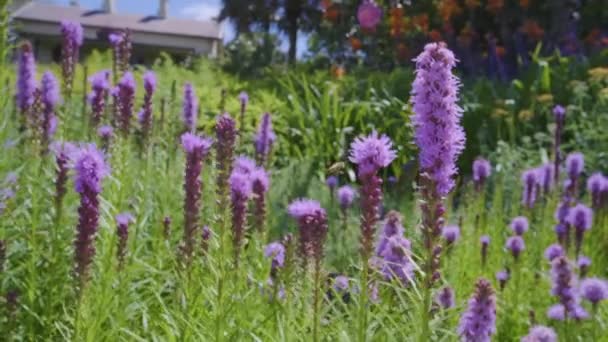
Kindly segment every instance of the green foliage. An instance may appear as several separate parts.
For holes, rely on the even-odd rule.
[[[278,49],[280,43],[276,35],[265,33],[243,33],[225,47],[226,53],[224,64],[224,69],[229,72],[246,77],[260,76],[267,68],[282,62],[284,58]]]

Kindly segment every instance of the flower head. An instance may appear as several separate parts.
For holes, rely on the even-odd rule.
[[[198,112],[198,102],[193,85],[190,83],[186,83],[184,86],[183,109],[182,114],[183,121],[185,126],[188,131],[192,131],[195,129],[197,120]]]
[[[254,161],[248,157],[244,156],[240,156],[235,159],[234,166],[234,170],[241,173],[248,174],[252,173],[256,168],[256,165]]]
[[[269,154],[271,150],[272,146],[276,140],[276,136],[273,130],[272,126],[271,113],[264,113],[257,132],[255,138],[255,149],[257,154],[261,161],[265,161]]]
[[[36,87],[36,65],[32,45],[26,41],[21,44],[19,57],[17,61],[18,65],[16,91],[16,95],[17,105],[23,114],[27,112],[34,101],[34,94]]]
[[[449,225],[445,227],[444,227],[442,231],[442,235],[445,240],[446,240],[448,244],[452,244],[459,239],[460,235],[460,229],[458,226],[454,225]]]
[[[53,73],[47,70],[44,73],[41,79],[41,89],[42,103],[47,107],[51,107],[52,109],[58,104],[60,100],[60,96],[58,82]]]
[[[444,43],[431,43],[426,45],[423,52],[415,59],[416,65],[416,76],[412,88],[412,99],[414,115],[412,119],[415,130],[414,139],[419,148],[419,161],[421,170],[436,185],[435,193],[440,196],[445,196],[452,190],[455,184],[453,177],[457,172],[456,161],[458,157],[464,149],[465,137],[464,131],[460,124],[462,110],[457,104],[459,81],[452,73],[456,60],[453,53],[448,49]]]
[[[523,172],[521,177],[523,185],[523,191],[522,202],[525,206],[529,208],[533,208],[536,201],[537,195],[537,190],[539,182],[539,177],[537,169],[530,169]]]
[[[381,20],[382,16],[382,9],[372,0],[364,0],[358,8],[357,13],[357,18],[360,25],[364,29],[370,30],[374,30]]]
[[[595,305],[601,301],[608,299],[608,284],[605,280],[597,278],[587,278],[582,281],[580,286],[581,292],[582,297],[590,302]]]
[[[350,207],[351,206],[356,195],[356,191],[350,186],[346,185],[339,188],[338,187],[337,193],[338,201],[340,205],[340,207],[344,210]]]
[[[272,242],[265,247],[264,252],[264,257],[272,259],[272,268],[274,269],[283,267],[285,259],[285,249],[284,245],[280,242]]]
[[[325,182],[331,192],[332,191],[339,185],[339,182],[338,177],[332,175],[332,176],[327,177]]]
[[[555,259],[564,255],[564,251],[560,244],[552,244],[545,250],[544,255],[547,260],[551,262]]]
[[[75,48],[80,47],[83,43],[84,38],[83,33],[83,29],[80,23],[65,21],[61,21],[61,32],[64,39],[69,41]]]
[[[454,291],[451,287],[447,286],[443,288],[436,294],[435,301],[441,308],[445,309],[448,309],[454,307],[455,303],[455,298]]]
[[[156,90],[157,81],[155,73],[152,71],[146,71],[144,74],[143,78],[144,88],[147,93],[152,93]]]
[[[127,226],[134,221],[134,219],[133,215],[127,212],[126,212],[116,215],[115,219],[118,225],[121,226]]]
[[[482,183],[490,176],[492,169],[490,162],[482,158],[478,158],[474,161],[473,166],[473,178],[476,183]]]
[[[374,131],[369,135],[365,137],[358,137],[351,145],[349,160],[358,165],[358,171],[360,175],[374,174],[381,168],[388,166],[396,157],[396,153],[392,148],[392,142],[386,135],[378,136],[378,133]]]
[[[200,150],[205,155],[208,153],[213,143],[211,139],[209,138],[200,137],[192,133],[186,132],[181,137],[182,146],[187,153],[192,153]]]
[[[242,91],[239,95],[239,100],[241,103],[246,105],[249,101],[249,96],[246,91]]]
[[[113,130],[112,126],[108,125],[105,125],[98,128],[97,133],[100,138],[106,139],[111,138],[113,134]]]
[[[570,209],[566,218],[566,221],[578,231],[586,231],[590,229],[592,225],[593,221],[593,210],[589,208],[582,204],[578,204]]]
[[[556,120],[556,121],[561,122],[563,122],[564,118],[565,118],[566,110],[563,106],[559,105],[556,105],[553,109],[553,113]]]
[[[522,216],[518,216],[520,217],[516,217],[511,221],[510,226],[511,229],[516,235],[521,236],[526,232],[527,232],[529,228],[529,224],[527,218]]]
[[[579,152],[573,152],[568,155],[566,159],[566,167],[570,180],[574,180],[578,178],[582,172],[584,168],[584,155]]]
[[[476,284],[475,292],[469,301],[467,311],[461,317],[458,329],[458,333],[463,341],[489,342],[492,336],[496,331],[496,297],[490,282],[484,279],[479,279]]]
[[[89,191],[97,194],[101,192],[101,182],[110,172],[109,168],[106,164],[102,152],[98,150],[94,144],[87,144],[78,151],[74,167],[76,171],[75,186],[76,192],[81,193]]]
[[[596,172],[588,178],[587,183],[587,190],[591,196],[592,202],[594,208],[599,207],[602,201],[602,197],[605,192],[608,192],[608,178],[601,173],[600,172]]]
[[[547,193],[551,190],[553,182],[554,174],[554,166],[550,163],[546,163],[541,166],[537,169],[538,181],[542,188],[545,193]]]
[[[525,244],[523,238],[520,236],[513,236],[508,238],[505,247],[509,250],[513,256],[513,257],[517,259],[521,253],[525,248]]]
[[[557,342],[558,340],[557,335],[553,329],[548,327],[542,326],[533,326],[530,330],[528,335],[522,338],[521,342]]]

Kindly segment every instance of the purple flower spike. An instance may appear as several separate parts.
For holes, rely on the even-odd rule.
[[[338,188],[337,192],[337,196],[340,207],[343,212],[344,212],[349,208],[350,208],[353,202],[356,195],[356,191],[350,186],[346,185],[339,188]]]
[[[155,73],[151,71],[147,71],[143,77],[145,94],[144,95],[144,101],[139,122],[141,126],[142,131],[144,140],[147,140],[151,130],[152,125],[153,113],[153,97],[156,87],[157,82]]]
[[[98,196],[102,189],[101,185],[102,181],[109,173],[109,168],[105,163],[103,155],[92,143],[81,148],[77,155],[74,168],[76,172],[75,183],[75,189],[80,195],[80,205],[78,209],[79,217],[75,245],[76,273],[80,281],[81,289],[88,277],[89,266],[91,263],[95,254],[94,239],[98,228],[99,208],[99,200]]]
[[[579,178],[584,169],[584,155],[579,152],[575,152],[568,155],[566,159],[566,169],[570,180],[574,182]]]
[[[299,199],[292,202],[288,208],[288,214],[298,222],[299,230],[299,248],[300,254],[306,263],[310,257],[314,258],[315,262],[320,262],[323,255],[323,246],[328,229],[326,212],[317,201],[306,199]]]
[[[36,87],[36,65],[33,52],[32,45],[26,41],[21,44],[19,57],[17,61],[18,64],[16,90],[16,95],[17,105],[24,118],[29,114],[30,107],[34,104],[34,94]]]
[[[183,107],[182,114],[183,122],[187,131],[192,132],[196,129],[197,120],[198,112],[198,102],[193,85],[190,83],[185,83],[184,88]]]
[[[252,184],[252,188],[254,196],[254,223],[257,231],[261,233],[265,231],[266,211],[266,194],[269,189],[269,177],[267,172],[263,168],[259,167],[252,172],[250,176]]]
[[[445,239],[448,245],[451,245],[455,242],[460,238],[460,229],[458,226],[454,225],[450,225],[443,228],[442,233],[443,238]]]
[[[591,197],[592,207],[597,210],[602,207],[605,201],[608,200],[608,178],[601,173],[597,172],[588,178],[587,183],[587,190]]]
[[[499,283],[500,289],[503,291],[507,283],[510,278],[510,276],[509,272],[505,270],[502,270],[496,273],[496,279]]]
[[[595,306],[601,301],[608,299],[608,284],[605,280],[597,278],[587,278],[582,281],[580,286],[581,290],[582,297],[590,302]]]
[[[43,141],[43,146],[47,147],[55,132],[56,124],[56,117],[55,113],[56,107],[60,100],[59,89],[58,82],[52,72],[46,71],[43,75],[41,81],[41,102],[43,106],[42,127],[41,126]]]
[[[265,165],[268,159],[272,149],[272,147],[276,139],[276,136],[273,130],[272,125],[271,117],[270,113],[265,113],[262,117],[257,133],[255,137],[255,141],[256,159],[259,165]]]
[[[200,208],[200,201],[202,189],[200,178],[204,159],[206,158],[212,145],[211,139],[197,136],[188,132],[181,136],[182,145],[186,154],[186,163],[184,189],[185,190],[184,209],[184,235],[182,249],[185,264],[189,265],[194,252],[195,238],[195,232],[197,231]]]
[[[104,70],[93,75],[89,80],[92,89],[88,96],[88,100],[91,106],[92,112],[91,120],[91,124],[94,128],[101,122],[104,112],[106,104],[106,100],[110,87],[109,77],[110,75],[110,71]]]
[[[548,327],[542,326],[533,326],[530,330],[528,335],[522,338],[521,342],[557,342],[558,340],[557,335],[553,329]]]
[[[550,262],[559,257],[564,256],[564,251],[561,245],[557,244],[552,244],[545,250],[544,255],[546,259]]]
[[[382,9],[372,0],[364,0],[358,8],[357,13],[357,17],[360,27],[365,30],[374,31],[376,27],[380,22],[382,18]]]
[[[284,245],[280,242],[272,242],[266,246],[264,252],[264,257],[272,259],[271,266],[271,274],[275,273],[278,269],[283,267],[285,262],[285,249]]]
[[[119,265],[119,270],[123,268],[124,262],[125,257],[127,252],[127,248],[128,230],[129,226],[134,220],[133,216],[129,212],[119,214],[115,217],[117,225],[118,246],[117,253],[117,257]]]
[[[462,110],[457,104],[459,81],[452,73],[456,60],[453,53],[442,43],[432,43],[426,45],[423,52],[415,59],[416,65],[416,77],[413,84],[412,95],[413,110],[415,114],[412,119],[415,129],[415,141],[420,150],[419,155],[420,168],[434,185],[436,194],[441,197],[446,195],[454,188],[453,176],[457,174],[456,160],[464,149],[465,137],[464,132],[460,124]]]
[[[62,202],[67,190],[66,185],[68,178],[68,172],[77,156],[78,150],[74,145],[68,142],[54,142],[51,146],[51,150],[55,156],[57,169],[55,187],[55,206],[57,218],[61,215],[62,206]]]
[[[488,177],[490,176],[492,169],[490,162],[482,158],[479,158],[474,161],[473,166],[473,179],[477,190],[482,189]]]
[[[538,173],[536,169],[531,169],[523,172],[521,179],[523,184],[523,189],[522,204],[530,209],[534,207],[537,197],[537,193],[539,181]]]
[[[447,286],[443,288],[436,294],[435,301],[442,309],[449,309],[455,306],[455,296],[454,291],[451,287]]]
[[[386,281],[397,280],[403,287],[408,285],[414,280],[414,267],[411,261],[410,251],[411,245],[410,241],[402,236],[398,235],[393,235],[388,240],[385,247],[381,253],[382,261],[382,273]]]
[[[117,87],[118,105],[119,116],[118,119],[119,125],[122,132],[125,136],[128,135],[131,123],[131,119],[133,115],[133,110],[136,85],[134,75],[130,72],[126,72],[119,82]]]
[[[232,212],[232,226],[233,234],[234,256],[235,268],[238,268],[241,250],[244,237],[247,211],[247,203],[252,194],[252,182],[249,174],[242,173],[237,170],[233,170],[229,180],[231,192]]]
[[[62,74],[64,82],[64,96],[68,99],[70,98],[73,85],[75,67],[79,59],[79,50],[83,43],[84,36],[83,35],[83,29],[80,23],[75,22],[61,21],[61,32],[63,40],[62,45]]]
[[[229,202],[228,181],[233,168],[234,151],[237,133],[235,120],[227,113],[224,113],[216,118],[216,123],[215,130],[217,143],[216,148],[217,188],[217,194],[220,207],[227,207]]]
[[[520,236],[513,236],[508,238],[505,246],[511,253],[516,260],[518,259],[521,253],[525,248],[525,244],[523,238]]]
[[[403,236],[404,232],[404,229],[402,225],[402,217],[400,213],[396,211],[390,211],[386,216],[386,218],[381,235],[380,235],[378,244],[376,250],[376,255],[381,257],[387,247],[389,239],[394,236]]]
[[[543,191],[546,196],[552,189],[553,184],[554,172],[553,165],[546,163],[541,166],[537,169],[538,175],[538,180],[540,185]]]
[[[351,145],[349,160],[358,165],[358,177],[362,185],[360,190],[362,215],[361,216],[361,250],[363,262],[367,263],[372,252],[373,238],[375,234],[375,228],[379,215],[379,209],[382,198],[382,192],[381,188],[382,180],[377,174],[380,169],[388,166],[396,157],[396,153],[392,148],[392,141],[385,135],[380,136],[374,131],[369,136],[357,138]]]
[[[490,282],[484,279],[479,279],[476,284],[475,292],[469,301],[467,311],[461,317],[458,329],[458,333],[462,341],[471,342],[489,342],[496,331],[496,297]]]
[[[576,285],[577,281],[576,277],[572,271],[572,268],[566,257],[562,256],[553,260],[552,265],[551,274],[553,283],[552,286],[551,294],[559,298],[560,304],[549,309],[548,316],[553,319],[562,320],[567,316],[578,320],[587,318],[588,315],[579,303],[579,298],[576,289]]]
[[[529,224],[527,218],[522,216],[518,216],[520,217],[516,217],[510,222],[510,227],[514,234],[521,236],[526,232],[527,232],[529,228]]]
[[[591,228],[593,221],[593,210],[589,208],[582,204],[578,204],[570,209],[566,218],[567,223],[575,229],[575,246],[576,254],[579,255],[582,245],[582,243],[585,232]]]

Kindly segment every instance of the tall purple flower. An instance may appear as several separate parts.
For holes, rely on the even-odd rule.
[[[553,329],[548,327],[542,326],[533,326],[530,330],[528,335],[522,338],[521,342],[557,342],[558,340],[557,335]]]
[[[361,253],[364,264],[367,264],[372,252],[375,227],[379,217],[379,208],[382,198],[382,189],[381,191],[382,180],[378,175],[379,170],[388,166],[396,157],[396,153],[393,149],[391,140],[385,135],[380,136],[374,131],[369,136],[357,138],[351,145],[349,160],[358,165],[358,177],[361,183],[361,206],[362,210],[361,219]]]
[[[116,32],[109,34],[108,38],[113,50],[113,74],[117,77],[127,72],[131,56],[131,45],[130,30],[126,29],[128,30]]]
[[[538,181],[545,195],[547,195],[552,189],[553,185],[553,181],[554,171],[553,166],[549,163],[547,163],[542,165],[537,169]]]
[[[272,125],[271,117],[270,113],[265,113],[262,117],[257,133],[255,137],[255,142],[256,160],[259,165],[265,165],[268,159],[272,149],[272,147],[276,139],[276,136],[273,130]]]
[[[126,72],[118,84],[117,88],[118,94],[118,105],[119,113],[118,120],[120,128],[123,134],[128,135],[133,114],[134,101],[136,84],[133,74],[130,72]]]
[[[101,122],[104,113],[110,85],[109,79],[110,73],[108,70],[104,70],[92,75],[89,81],[91,85],[91,91],[88,96],[88,99],[92,109],[91,120],[91,125],[96,128]]]
[[[34,101],[34,94],[36,87],[36,65],[32,45],[27,40],[21,44],[19,56],[17,62],[17,71],[16,94],[17,105],[24,118],[28,116],[30,109]]]
[[[51,151],[54,153],[56,161],[56,169],[55,192],[54,197],[55,211],[55,222],[58,223],[62,215],[63,203],[63,199],[67,190],[66,185],[68,178],[68,172],[78,152],[76,146],[67,142],[54,142],[51,146]]]
[[[321,207],[319,203],[313,200],[303,199],[293,201],[289,206],[288,211],[289,215],[297,221],[299,228],[299,250],[300,254],[305,261],[310,258],[321,259],[323,254],[323,246],[328,228],[326,211]]]
[[[525,248],[525,243],[522,237],[520,236],[513,236],[508,238],[506,243],[505,246],[511,253],[516,261],[519,257],[521,253]]]
[[[193,132],[196,128],[198,111],[198,102],[193,85],[190,83],[186,83],[184,86],[184,90],[183,105],[182,114],[183,122],[187,131]]]
[[[357,18],[360,25],[362,29],[370,31],[375,31],[376,27],[380,22],[382,18],[382,9],[372,0],[364,0],[358,8],[357,13]]]
[[[240,122],[239,131],[242,132],[244,131],[245,123],[245,114],[246,110],[249,100],[249,96],[246,91],[242,91],[239,95],[240,107]]]
[[[194,252],[195,238],[195,232],[197,231],[200,207],[200,201],[202,189],[200,178],[204,160],[207,156],[210,150],[212,143],[211,139],[197,136],[188,132],[181,136],[182,146],[186,154],[186,163],[184,187],[185,192],[184,207],[184,233],[182,249],[183,257],[186,265],[189,265]]]
[[[553,112],[556,124],[556,127],[554,141],[554,170],[553,174],[554,178],[554,184],[557,186],[559,182],[559,178],[560,165],[562,160],[561,151],[560,153],[561,136],[563,131],[565,120],[565,116],[566,112],[565,108],[560,105],[554,106]]]
[[[141,115],[139,119],[143,135],[144,141],[146,141],[151,131],[153,116],[153,97],[156,87],[157,82],[155,73],[152,71],[148,71],[143,75],[144,88],[145,92]]]
[[[42,75],[40,88],[41,92],[41,103],[43,107],[42,124],[42,132],[43,146],[46,148],[51,140],[55,132],[57,124],[56,111],[56,107],[60,100],[58,83],[52,72],[47,71]]]
[[[237,133],[235,120],[227,113],[225,113],[217,117],[215,129],[217,144],[216,145],[216,151],[217,185],[218,204],[220,208],[226,208],[229,202],[228,185],[228,179],[232,171],[233,166],[234,152]]]
[[[606,177],[600,172],[596,172],[588,178],[587,183],[587,190],[589,193],[591,198],[592,206],[596,210],[602,207],[605,200],[604,196],[608,195],[608,178]]]
[[[458,333],[462,341],[471,342],[489,342],[496,331],[496,296],[490,282],[484,279],[479,279],[476,284],[475,292],[469,301],[467,311],[461,317],[458,329]]]
[[[78,209],[79,217],[75,246],[76,274],[82,287],[88,278],[89,268],[95,253],[94,239],[98,228],[99,208],[99,200],[98,196],[102,189],[102,181],[110,173],[109,168],[105,163],[103,155],[92,143],[81,148],[76,159],[74,168],[76,172],[75,183],[75,191],[80,194],[80,205]]]
[[[587,318],[588,315],[584,309],[580,306],[578,294],[576,289],[577,281],[576,277],[572,271],[572,267],[565,256],[561,256],[552,261],[551,275],[553,284],[552,285],[551,294],[559,298],[560,304],[554,306],[549,309],[548,314],[549,318],[558,320],[562,320],[569,317],[577,320]]]
[[[575,231],[575,250],[577,255],[579,254],[582,246],[583,237],[585,232],[591,228],[593,221],[593,210],[589,208],[582,204],[579,204],[571,208],[570,207],[566,220],[571,227],[574,227]]]
[[[388,281],[397,280],[403,286],[409,285],[414,279],[414,266],[411,260],[411,244],[409,240],[400,235],[393,235],[388,239],[384,248],[379,255],[383,258],[381,264],[382,266],[381,271],[384,279]]]
[[[128,232],[129,226],[134,220],[133,216],[130,213],[126,212],[124,213],[118,214],[115,218],[117,226],[117,233],[118,241],[117,252],[118,266],[119,270],[123,268],[124,262],[125,257],[127,253],[127,246]]]
[[[488,177],[490,176],[492,169],[490,162],[482,158],[477,158],[473,164],[473,178],[475,186],[478,191],[482,189]]]
[[[234,169],[229,179],[231,194],[232,222],[234,257],[234,262],[235,268],[238,268],[241,250],[246,228],[247,203],[252,194],[252,182],[250,174],[244,173],[236,169]]]
[[[566,170],[568,175],[568,179],[566,182],[566,189],[571,197],[576,197],[578,188],[578,182],[581,175],[584,169],[584,155],[579,152],[573,152],[568,155],[566,159]]]
[[[529,224],[527,218],[523,216],[520,216],[513,218],[510,224],[510,227],[514,234],[521,236],[526,232],[527,232],[529,228]]]
[[[261,233],[265,231],[266,211],[266,194],[269,189],[269,178],[268,174],[262,167],[258,167],[252,172],[250,176],[252,184],[253,195],[254,203],[254,224],[257,231]]]
[[[523,172],[521,177],[523,186],[522,197],[522,204],[526,207],[530,209],[534,207],[537,198],[539,185],[538,171],[535,169],[531,169]]]
[[[66,99],[70,99],[73,85],[75,67],[79,59],[79,50],[83,43],[84,36],[83,35],[83,29],[80,23],[75,22],[61,21],[62,47],[62,66],[63,86],[64,96]]]

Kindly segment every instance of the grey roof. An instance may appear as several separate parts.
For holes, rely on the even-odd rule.
[[[70,21],[79,22],[85,27],[112,29],[118,30],[128,28],[135,32],[145,32],[161,34],[209,38],[216,39],[221,39],[221,29],[219,24],[214,21],[204,21],[175,18],[159,18],[155,16],[142,16],[120,13],[106,13],[100,10],[91,10],[70,6],[71,7],[34,2],[30,2],[13,13],[13,18],[20,20],[35,21],[53,23],[59,23],[64,20]]]

